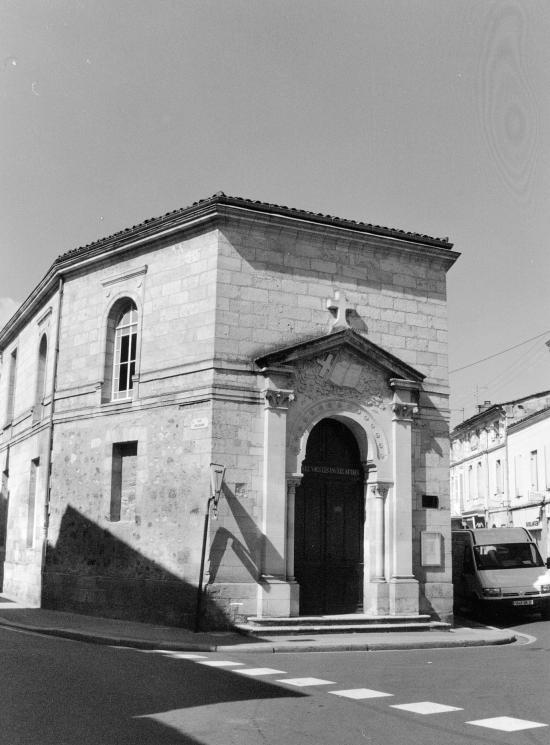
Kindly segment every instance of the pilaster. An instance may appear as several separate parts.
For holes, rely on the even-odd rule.
[[[258,616],[289,616],[293,610],[297,614],[297,585],[294,579],[287,578],[288,544],[288,524],[287,485],[285,465],[286,445],[286,423],[288,407],[294,399],[294,393],[290,390],[267,387],[263,392],[265,401],[264,416],[264,453],[262,529],[263,537],[262,565],[258,591]],[[293,571],[293,549],[290,565]]]
[[[394,485],[389,505],[390,579],[389,598],[391,615],[418,613],[419,603],[419,592],[418,581],[414,578],[412,568],[412,492],[413,488],[412,467],[412,435],[413,417],[418,411],[417,401],[419,386],[416,382],[394,378],[389,381],[394,391],[392,406],[392,442]]]

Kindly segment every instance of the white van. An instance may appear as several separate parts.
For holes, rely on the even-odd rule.
[[[490,529],[464,529],[452,531],[452,567],[455,610],[477,610],[541,612],[545,618],[550,618],[550,575],[535,543],[525,528],[494,528]]]

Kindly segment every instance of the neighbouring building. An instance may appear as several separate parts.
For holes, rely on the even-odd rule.
[[[452,609],[450,528],[446,273],[458,257],[448,240],[218,194],[60,256],[0,333],[1,369],[0,392],[0,453],[4,591],[11,596],[50,608],[190,626],[196,609],[205,510],[210,497],[210,463],[226,467],[216,519],[213,514],[206,541],[204,623],[222,628],[247,617],[362,612],[371,616],[427,613],[445,620]]]
[[[485,403],[478,413],[455,427],[451,433],[451,506],[453,519],[470,527],[497,527],[510,526],[527,528],[539,545],[543,556],[550,556],[550,532],[548,526],[550,515],[550,390],[500,404]]]

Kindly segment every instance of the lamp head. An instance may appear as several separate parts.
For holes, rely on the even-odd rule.
[[[214,517],[217,517],[218,504],[222,489],[225,471],[225,466],[211,462],[210,469],[211,497],[213,501],[213,511]]]

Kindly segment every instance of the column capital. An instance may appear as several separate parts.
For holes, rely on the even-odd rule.
[[[411,421],[413,417],[419,411],[418,400],[420,385],[418,382],[395,378],[391,378],[390,384],[394,392],[393,400],[392,404],[393,420]]]
[[[419,409],[418,405],[412,402],[393,401],[392,405],[393,419],[403,421],[412,421],[413,417],[418,413]]]
[[[287,482],[287,487],[290,489],[296,489],[301,483],[303,476],[302,474],[287,474],[286,478]]]
[[[268,388],[263,391],[265,402],[265,409],[288,409],[291,402],[295,400],[295,396],[293,390],[276,389]]]
[[[371,498],[385,499],[392,484],[391,482],[386,482],[378,481],[376,482],[372,482],[367,485],[368,490],[367,497],[373,499]]]

